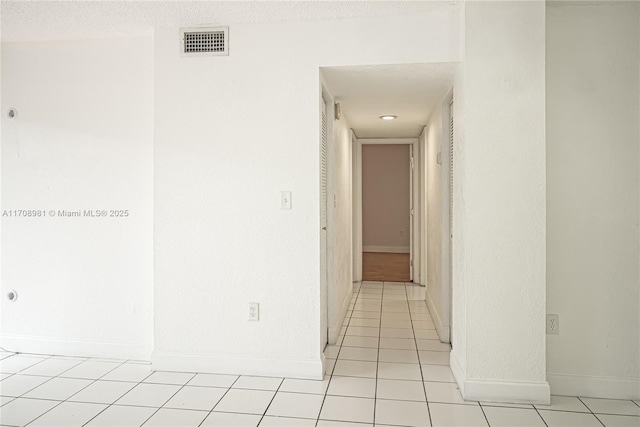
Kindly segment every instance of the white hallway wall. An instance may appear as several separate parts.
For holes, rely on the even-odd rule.
[[[331,266],[328,276],[329,287],[328,298],[328,336],[329,344],[335,344],[352,297],[353,290],[352,225],[352,132],[347,118],[343,115],[340,120],[334,120],[334,114],[329,113],[329,118],[332,122],[331,160],[331,179],[330,192],[335,195],[335,204],[330,196],[328,201],[329,229],[328,238],[331,249],[329,253]]]
[[[320,324],[318,91],[320,66],[459,61],[457,15],[438,13],[422,16],[232,26],[229,58],[181,58],[178,53],[178,29],[161,29],[156,32],[155,61],[156,72],[155,105],[155,342],[154,365],[158,368],[238,371],[321,378],[322,372],[319,339]],[[261,302],[261,321],[246,322],[248,301]],[[293,191],[293,211],[279,210],[280,190]],[[345,204],[347,200],[340,196],[335,203]],[[278,49],[273,49],[273,40],[279,40]]]
[[[129,209],[127,218],[2,218],[2,299],[1,346],[14,351],[143,359],[150,358],[153,340],[153,244],[152,235],[153,213],[152,157],[153,143],[153,39],[126,40],[2,43],[2,209],[76,210],[81,209]],[[16,289],[20,298],[11,304],[4,296],[9,289]],[[17,108],[18,116],[10,121],[4,113],[11,107]]]
[[[639,66],[640,24],[639,3],[575,6],[552,3],[547,9],[547,167],[548,173],[547,312],[560,314],[560,334],[547,336],[547,357],[549,380],[553,392],[619,398],[640,397],[640,314],[639,241],[638,228],[640,180],[639,169]]]
[[[363,144],[362,149],[362,206],[363,252],[387,252],[410,253],[410,222],[409,218],[410,190],[410,156],[409,145],[393,145]]]
[[[444,330],[449,327],[449,319],[445,317],[445,304],[449,306],[449,301],[445,299],[445,295],[442,282],[443,278],[442,271],[442,195],[443,165],[437,163],[437,154],[442,151],[442,163],[446,162],[449,154],[445,148],[443,153],[442,139],[443,137],[442,108],[440,104],[432,114],[425,129],[424,142],[426,153],[425,159],[426,163],[426,204],[427,214],[426,233],[427,237],[426,248],[427,278],[426,282],[427,294],[427,302],[441,339],[448,337]]]

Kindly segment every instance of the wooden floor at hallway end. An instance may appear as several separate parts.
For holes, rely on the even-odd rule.
[[[363,252],[363,281],[378,281],[401,282],[410,282],[410,255],[407,253],[385,253]]]

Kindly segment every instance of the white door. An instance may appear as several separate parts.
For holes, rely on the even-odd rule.
[[[321,171],[320,184],[320,193],[321,197],[320,204],[320,246],[321,290],[321,349],[328,343],[328,296],[327,273],[327,155],[328,157],[327,148],[328,133],[327,124],[327,110],[325,98],[321,96],[321,130],[320,153],[320,167]]]

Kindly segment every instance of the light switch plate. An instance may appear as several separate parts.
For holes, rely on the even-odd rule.
[[[282,191],[281,194],[281,210],[292,210],[291,192],[292,191]]]

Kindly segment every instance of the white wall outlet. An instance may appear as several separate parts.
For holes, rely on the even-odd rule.
[[[259,319],[259,303],[249,303],[249,313],[248,320],[251,321],[258,321]]]
[[[282,191],[281,194],[281,210],[292,210],[291,192],[292,191]]]
[[[558,335],[559,333],[559,315],[555,314],[547,314],[546,327],[546,333],[549,334]]]

